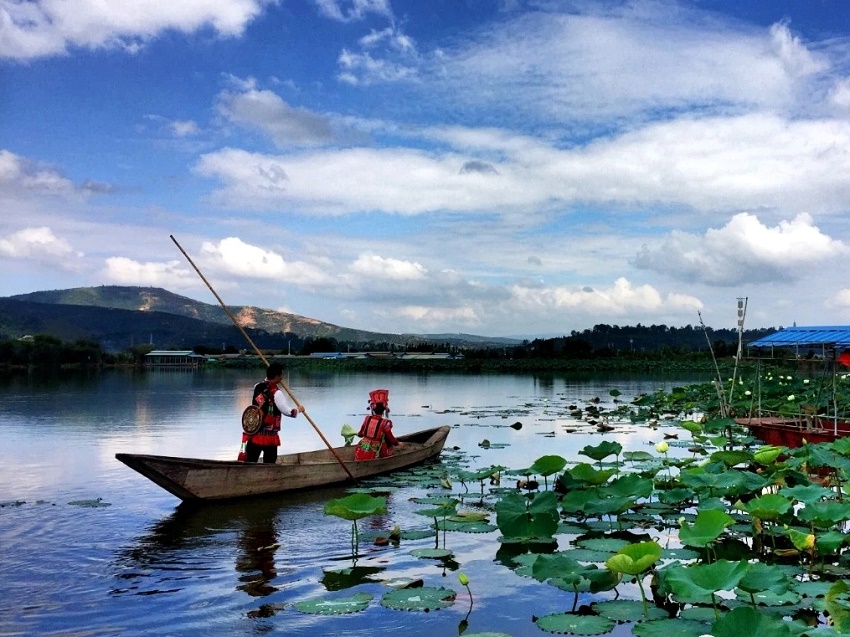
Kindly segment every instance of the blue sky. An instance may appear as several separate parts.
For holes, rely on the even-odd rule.
[[[736,298],[748,297],[747,326],[850,324],[850,4],[846,0],[738,1],[306,0],[136,0],[131,3],[88,0],[0,0],[0,296],[92,285],[154,285],[210,303],[216,300],[170,240],[175,236],[226,303],[278,309],[349,327],[392,333],[462,332],[498,336],[566,334],[598,324],[655,324],[736,327]]]

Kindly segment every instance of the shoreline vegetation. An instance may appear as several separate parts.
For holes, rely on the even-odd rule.
[[[757,365],[788,369],[812,375],[822,374],[828,367],[821,358],[798,358],[790,352],[776,354],[770,358],[757,359],[745,357],[736,363],[734,349],[727,343],[720,341],[701,349],[663,345],[653,350],[572,348],[562,346],[568,338],[542,339],[507,348],[472,348],[434,356],[435,352],[393,350],[383,351],[366,350],[321,354],[263,349],[264,357],[283,363],[287,368],[384,371],[393,372],[510,373],[641,374],[702,373],[725,378],[735,373],[752,373]],[[107,352],[96,342],[87,340],[63,341],[53,336],[38,335],[27,339],[0,339],[0,370],[8,372],[47,368],[61,370],[90,370],[120,368],[148,368],[144,357],[155,348],[150,345],[135,346],[120,352]],[[217,350],[197,345],[192,351],[205,358],[201,369],[238,368],[263,367],[262,359],[251,351]]]

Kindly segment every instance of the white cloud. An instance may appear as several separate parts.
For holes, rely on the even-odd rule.
[[[678,294],[665,298],[652,286],[647,284],[636,286],[622,276],[609,288],[600,288],[573,286],[537,287],[514,285],[511,289],[514,299],[521,307],[576,311],[589,314],[619,316],[643,312],[650,313],[660,312],[666,305],[668,310],[680,310],[684,308],[700,308],[703,304],[694,297]]]
[[[240,36],[248,23],[255,18],[270,4],[276,4],[278,0],[182,0],[134,0],[130,2],[102,2],[98,0],[69,0],[58,2],[50,0],[33,0],[22,2],[15,0],[0,0],[0,57],[24,60],[63,54],[73,47],[119,49],[134,53],[149,40],[168,30],[190,33],[209,27],[222,36]]]
[[[7,150],[0,150],[0,182],[5,188],[43,194],[72,194],[75,190],[73,183],[62,175],[54,168],[17,155]]]
[[[708,285],[729,286],[770,282],[790,282],[806,276],[811,270],[850,255],[850,249],[845,243],[825,235],[814,225],[810,215],[803,212],[790,221],[782,221],[775,227],[767,227],[753,214],[739,213],[720,229],[709,228],[702,236],[673,230],[663,243],[652,248],[645,246],[635,258],[637,267],[658,272],[682,281],[703,283]]]
[[[0,238],[0,256],[19,259],[31,259],[41,261],[59,261],[70,256],[81,257],[85,255],[75,251],[66,239],[56,236],[50,227],[40,226],[42,227],[28,227]]]
[[[424,267],[417,263],[390,258],[385,258],[378,255],[368,254],[359,257],[350,267],[351,272],[371,280],[377,285],[381,285],[382,280],[387,279],[397,281],[423,280],[427,275],[427,271]]]
[[[392,19],[392,11],[389,0],[314,0],[321,14],[328,18],[341,22],[353,22],[363,20],[368,14],[375,14]]]
[[[300,286],[314,286],[328,283],[330,279],[321,269],[302,261],[288,261],[280,254],[272,250],[268,250],[246,243],[237,237],[228,237],[216,243],[204,242],[201,248],[203,258],[220,272],[253,279],[266,279],[279,280],[281,285],[288,283]]]
[[[109,283],[118,285],[149,286],[182,289],[195,286],[197,281],[189,270],[178,261],[158,262],[141,262],[125,257],[110,257],[105,260],[105,266],[102,274]]]

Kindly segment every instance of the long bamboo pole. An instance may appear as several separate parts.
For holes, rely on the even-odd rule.
[[[227,314],[266,366],[268,366],[268,361],[261,351],[256,345],[205,277],[173,235],[169,235],[172,240],[213,294]],[[343,468],[351,479],[357,481],[347,466],[339,456],[316,424],[308,414],[305,409],[284,381],[282,379],[280,384],[284,390],[293,401],[320,437],[335,458]]]

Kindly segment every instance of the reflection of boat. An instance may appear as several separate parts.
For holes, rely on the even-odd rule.
[[[748,428],[754,436],[767,444],[794,448],[802,446],[805,441],[812,443],[825,443],[832,442],[838,438],[850,435],[850,422],[830,419],[819,416],[804,416],[797,417],[769,416],[759,416],[736,418],[735,422]]]
[[[217,500],[301,490],[345,482],[351,478],[328,448],[315,451],[280,455],[276,464],[251,463],[123,453],[116,454],[116,458],[182,500]],[[387,473],[415,465],[439,455],[451,428],[443,426],[397,437],[404,445],[396,449],[393,456],[356,463],[353,458],[354,446],[338,447],[333,450],[355,478],[359,479]]]

